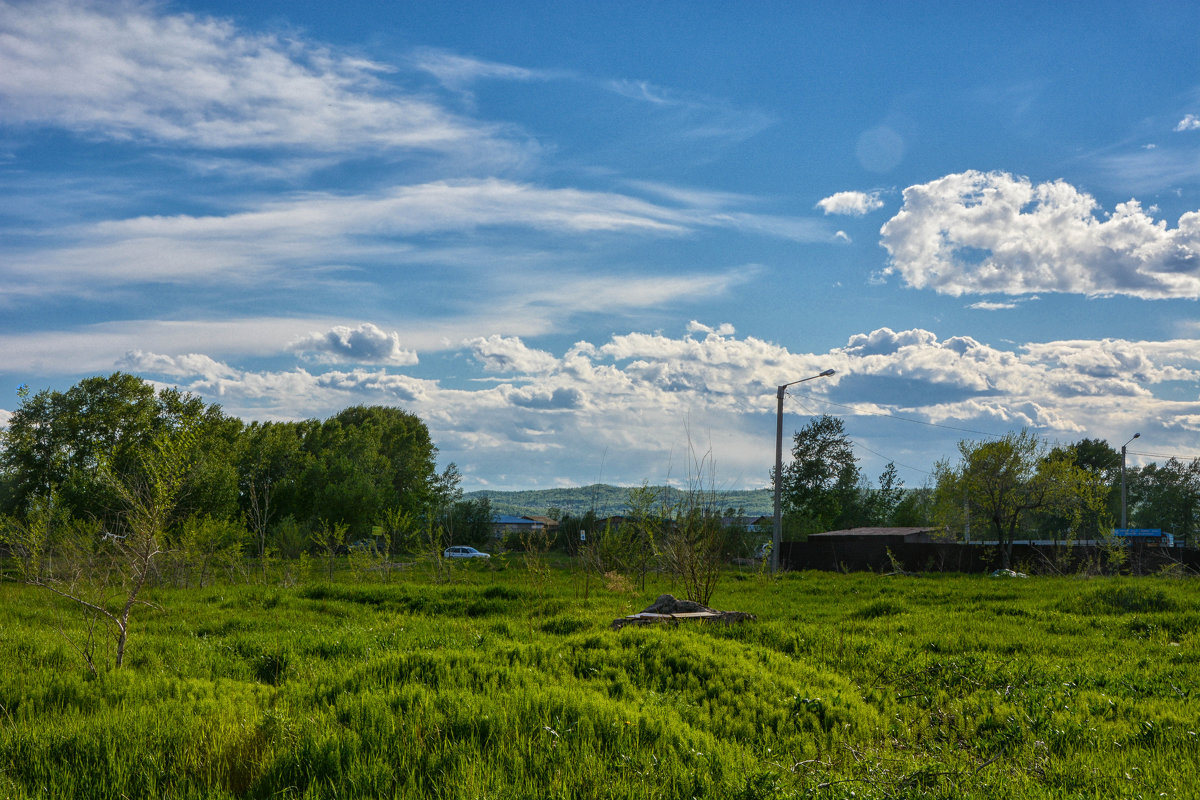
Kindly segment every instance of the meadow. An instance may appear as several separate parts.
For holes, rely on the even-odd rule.
[[[714,607],[756,613],[758,620],[731,626],[697,623],[608,629],[614,618],[640,609],[672,586],[664,579],[635,592],[626,581],[586,578],[564,563],[528,570],[517,557],[455,566],[447,576],[417,567],[384,579],[343,570],[330,582],[315,574],[293,586],[234,584],[149,591],[150,606],[137,609],[124,667],[91,674],[72,645],[83,633],[79,611],[35,587],[0,582],[0,797],[11,798],[979,798],[1074,798],[1197,797],[1200,785],[1200,604],[1195,580],[1163,577],[995,579],[983,576],[793,573],[774,579],[752,571],[727,573],[713,598]]]

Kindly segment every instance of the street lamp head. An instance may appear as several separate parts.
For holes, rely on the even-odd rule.
[[[1131,440],[1134,439],[1140,438],[1140,432],[1134,434]]]
[[[823,377],[827,377],[835,374],[835,370],[831,368],[817,374],[804,378],[784,384],[778,385],[778,398],[782,400],[784,392],[787,387],[819,378]]]

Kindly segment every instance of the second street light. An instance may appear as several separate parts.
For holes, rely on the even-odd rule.
[[[1121,447],[1121,528],[1126,530],[1127,526],[1126,501],[1126,449],[1128,444],[1140,437],[1140,432],[1136,434]]]
[[[779,552],[781,545],[782,522],[781,513],[782,469],[783,415],[783,403],[787,387],[807,381],[836,374],[834,369],[828,369],[815,375],[777,386],[777,422],[774,485],[774,517],[771,559],[771,573],[777,572],[779,567]]]

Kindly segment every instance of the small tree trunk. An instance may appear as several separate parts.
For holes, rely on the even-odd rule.
[[[118,626],[118,633],[115,660],[115,667],[119,669],[123,663],[124,652],[127,639],[127,621],[122,621]]]

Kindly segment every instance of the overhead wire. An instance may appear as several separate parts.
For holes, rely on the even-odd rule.
[[[933,475],[929,471],[900,462],[874,450],[856,441],[851,440],[853,446],[857,447],[904,468],[927,475]]]
[[[1004,435],[953,426],[944,425],[906,417],[896,414],[886,412],[862,410],[855,406],[839,403],[826,399],[817,401],[830,405],[849,409],[860,415],[871,415],[885,417],[927,426],[991,437],[997,439],[1002,439]]]
[[[933,475],[929,471],[909,465],[869,448],[857,441],[850,439],[852,445],[862,449],[888,461],[903,467],[925,475]],[[803,410],[811,416],[815,416],[811,409],[805,406],[804,402],[799,396],[793,395],[794,400],[803,408]],[[833,405],[843,405],[834,403]]]
[[[858,407],[829,400],[815,398],[810,395],[805,398],[816,402],[851,410],[857,415],[867,415],[878,416],[921,425],[1000,439],[1005,435],[925,421],[887,412],[864,410]],[[1129,450],[1126,454],[1156,458],[1171,458],[1187,462],[1198,460],[1200,456],[1187,456],[1175,454],[1163,454]],[[884,458],[906,468],[928,475],[933,473],[894,460],[863,445],[852,440],[853,444],[879,457]],[[785,390],[799,405],[804,406],[800,395],[792,394],[790,390]],[[816,416],[811,408],[804,407],[805,412],[812,416]]]
[[[1146,456],[1156,458],[1177,459],[1175,460],[1187,462],[1198,460],[1200,456],[1189,456],[1174,454],[1151,453],[1142,451],[1127,450],[1128,455]]]

